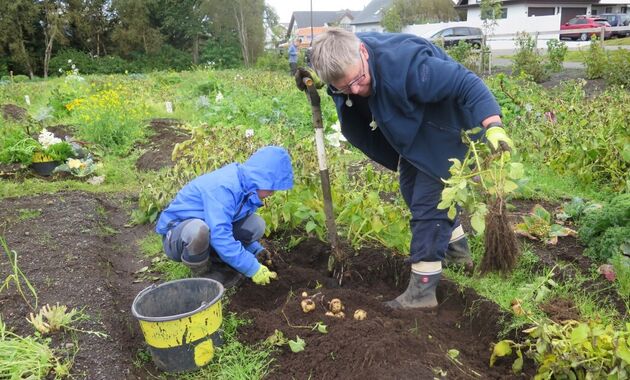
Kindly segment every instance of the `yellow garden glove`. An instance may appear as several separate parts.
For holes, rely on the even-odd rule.
[[[512,140],[508,137],[504,129],[502,124],[494,122],[489,124],[485,134],[488,144],[493,152],[501,151],[504,152],[509,152],[513,149],[513,144]]]
[[[252,280],[255,284],[260,285],[265,285],[269,284],[272,279],[277,279],[277,273],[269,270],[265,265],[261,265],[259,269],[254,275],[252,278]]]

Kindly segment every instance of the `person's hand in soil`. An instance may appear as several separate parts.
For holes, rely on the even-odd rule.
[[[261,265],[260,269],[256,272],[252,278],[252,280],[255,284],[260,285],[266,285],[270,283],[273,278],[274,281],[278,277],[276,272],[270,271],[265,265]]]
[[[273,255],[270,251],[265,248],[263,248],[256,256],[259,262],[260,263],[268,267],[269,268],[273,268]]]

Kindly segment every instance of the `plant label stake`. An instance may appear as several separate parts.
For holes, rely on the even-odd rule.
[[[166,112],[170,114],[173,113],[173,106],[172,102],[168,101],[165,102]]]
[[[26,104],[30,106],[31,104],[31,103],[29,95],[25,95],[24,97],[25,101]]]
[[[338,245],[337,232],[332,200],[329,173],[327,166],[324,139],[324,134],[321,110],[321,100],[314,82],[311,78],[304,77],[303,81],[307,89],[306,93],[311,105],[312,117],[313,125],[315,129],[315,137],[317,154],[324,200],[324,208],[328,233],[328,238],[331,245],[331,253],[328,263],[328,269],[338,281],[341,286],[343,277],[345,260]]]

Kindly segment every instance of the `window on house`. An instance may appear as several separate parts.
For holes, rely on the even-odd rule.
[[[498,19],[506,19],[507,17],[507,8],[501,8],[500,13],[495,16],[497,17],[492,17],[492,13],[491,15],[492,10],[482,10],[481,17],[482,20],[491,19],[493,18]]]
[[[529,7],[528,10],[528,17],[539,16],[546,16],[555,15],[555,8],[543,7]]]
[[[596,9],[592,9],[591,11],[591,15],[598,15],[598,10]]]
[[[622,6],[620,10],[620,13],[628,13],[628,7],[624,6]]]
[[[605,13],[611,13],[613,12],[613,8],[611,7],[606,7],[605,9]]]

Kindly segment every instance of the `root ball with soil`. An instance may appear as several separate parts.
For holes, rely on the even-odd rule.
[[[515,268],[519,254],[519,248],[517,239],[510,222],[507,213],[507,208],[504,200],[500,198],[496,198],[489,206],[488,212],[485,218],[485,252],[479,267],[482,274],[495,271],[505,274],[509,274]]]

